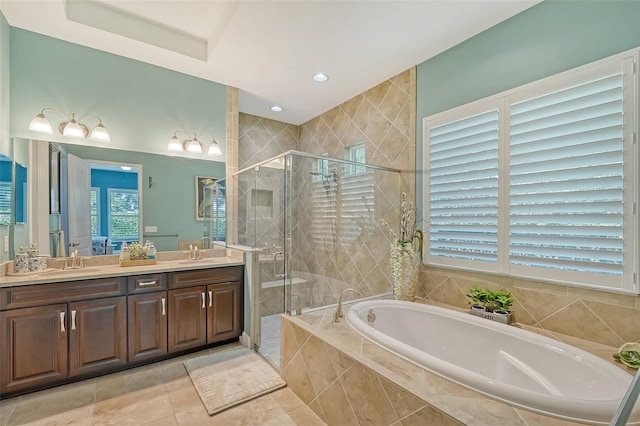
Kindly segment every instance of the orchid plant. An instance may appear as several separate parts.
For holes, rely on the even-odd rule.
[[[380,219],[380,223],[387,231],[395,241],[395,244],[404,247],[411,246],[416,238],[418,241],[420,258],[422,261],[423,235],[422,230],[416,228],[417,219],[416,218],[416,209],[413,203],[406,200],[406,193],[402,192],[401,196],[400,219],[400,231],[397,235],[384,219]]]

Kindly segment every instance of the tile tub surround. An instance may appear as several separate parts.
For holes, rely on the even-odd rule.
[[[469,301],[465,295],[471,286],[485,287],[494,290],[503,289],[509,291],[514,297],[513,312],[518,323],[534,327],[547,332],[570,336],[618,348],[624,343],[640,341],[640,297],[633,295],[608,292],[501,276],[471,271],[461,271],[422,265],[420,273],[418,295],[435,304],[441,304],[467,309]]]
[[[557,426],[578,424],[544,416],[510,406],[453,383],[386,351],[353,331],[345,319],[337,324],[331,324],[333,309],[325,309],[293,317],[281,316],[281,374],[292,391],[329,425],[367,424],[396,425],[425,424],[450,425],[553,425]],[[576,346],[613,362],[611,356],[617,348],[566,336],[549,333],[538,328],[522,325],[525,329],[543,334]]]

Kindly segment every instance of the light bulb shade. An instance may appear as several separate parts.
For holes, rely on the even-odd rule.
[[[107,130],[102,124],[103,123],[99,123],[92,131],[90,137],[93,140],[103,142],[110,142],[110,136]]]
[[[220,147],[215,139],[213,139],[208,149],[208,155],[213,156],[221,156],[222,152]]]
[[[170,140],[167,146],[167,150],[172,151],[177,151],[179,152],[184,150],[182,143],[181,143],[176,135],[174,135]]]
[[[53,130],[51,124],[48,120],[44,115],[45,114],[40,113],[31,121],[29,126],[29,130],[51,134],[53,133]]]
[[[185,148],[187,152],[194,153],[203,153],[203,149],[202,145],[196,138],[193,139],[185,143]]]
[[[69,122],[65,124],[62,132],[64,136],[74,138],[85,138],[86,134],[85,130],[76,120],[72,118]]]

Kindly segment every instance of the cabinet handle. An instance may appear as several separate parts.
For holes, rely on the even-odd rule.
[[[212,307],[212,291],[209,291],[209,307]]]
[[[72,323],[71,330],[76,330],[76,310],[72,310],[71,314],[72,318]]]
[[[165,316],[166,312],[165,307],[166,305],[166,301],[164,297],[161,299],[162,309],[162,316]]]
[[[65,316],[66,312],[65,311],[61,311],[59,315],[60,315],[60,323],[61,329],[60,331],[64,333],[66,331],[65,326]]]
[[[152,286],[157,285],[157,280],[150,280],[148,281],[139,281],[139,286],[141,287]]]
[[[202,303],[202,308],[204,309],[206,307],[205,304],[205,292],[203,292],[201,293]]]

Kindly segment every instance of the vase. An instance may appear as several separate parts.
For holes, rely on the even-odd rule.
[[[397,300],[410,301],[414,301],[417,289],[419,266],[417,256],[411,244],[404,246],[399,242],[391,246],[391,268],[393,284],[393,289],[394,295]]]

